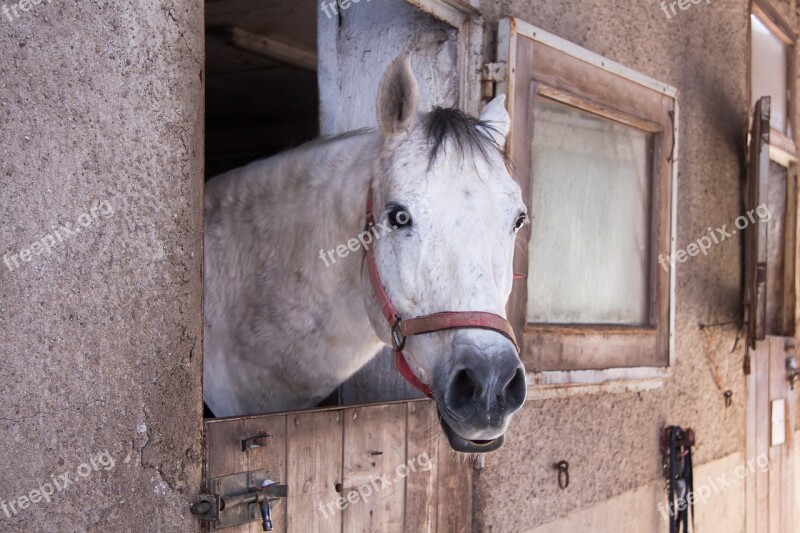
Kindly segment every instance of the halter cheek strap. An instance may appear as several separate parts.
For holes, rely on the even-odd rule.
[[[511,341],[519,353],[519,350],[512,327],[506,319],[493,313],[475,311],[457,312],[441,312],[402,320],[387,294],[381,281],[372,247],[366,246],[363,261],[366,262],[375,297],[390,328],[393,348],[395,352],[395,364],[401,375],[413,386],[428,397],[432,397],[431,388],[417,377],[411,369],[403,353],[403,347],[408,336],[422,334],[451,329],[470,328],[488,329],[500,333]],[[372,186],[370,182],[367,200],[365,223],[365,231],[369,231],[370,227],[374,223],[372,193]]]

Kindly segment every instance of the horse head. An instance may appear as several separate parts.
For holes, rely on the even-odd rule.
[[[366,253],[373,270],[362,268],[365,302],[373,327],[381,339],[398,350],[409,379],[435,400],[444,432],[454,450],[466,452],[490,451],[501,445],[512,414],[522,406],[526,395],[526,377],[505,312],[513,281],[513,259],[517,232],[528,218],[519,186],[510,175],[504,153],[510,123],[502,95],[489,103],[477,119],[454,109],[436,108],[427,114],[418,112],[419,89],[407,55],[400,56],[388,67],[381,81],[377,103],[378,120],[383,142],[379,156],[374,160],[366,220],[380,227],[383,234]],[[416,328],[404,327],[414,321]]]

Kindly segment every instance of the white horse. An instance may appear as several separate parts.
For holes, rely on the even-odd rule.
[[[377,278],[400,317],[411,318],[444,311],[492,313],[504,318],[513,278],[512,263],[517,231],[527,219],[520,189],[507,170],[503,149],[510,126],[502,95],[489,103],[478,119],[451,109],[437,108],[426,114],[418,113],[418,86],[407,55],[401,55],[386,70],[380,84],[377,107],[380,129],[358,131],[314,142],[224,174],[208,182],[205,195],[205,401],[218,417],[306,408],[316,404],[369,361],[393,337],[365,265],[361,241],[365,241],[365,206],[369,194],[374,208],[371,249]],[[512,414],[522,406],[526,393],[525,374],[514,344],[498,327],[456,326],[452,329],[435,328],[402,341],[411,378],[429,386],[451,446],[458,451],[485,451],[499,446]]]

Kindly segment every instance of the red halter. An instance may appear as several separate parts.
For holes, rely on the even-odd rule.
[[[494,313],[472,311],[462,312],[441,312],[403,320],[387,296],[379,275],[373,251],[370,246],[365,246],[364,260],[367,264],[372,285],[378,302],[391,330],[392,344],[395,351],[395,363],[398,370],[409,383],[428,397],[432,397],[430,386],[422,382],[410,368],[402,351],[407,336],[416,335],[449,329],[468,328],[477,328],[493,330],[508,338],[519,352],[519,350],[512,327],[506,319]],[[374,223],[372,193],[372,187],[370,183],[366,208],[365,231],[369,231]]]

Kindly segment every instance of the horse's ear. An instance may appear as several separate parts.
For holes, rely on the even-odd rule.
[[[382,130],[386,135],[392,135],[408,129],[412,126],[417,116],[419,96],[419,89],[417,81],[411,69],[410,57],[407,52],[397,57],[387,68],[382,78],[378,93],[377,108],[379,123]]]
[[[507,112],[504,105],[506,95],[499,95],[489,102],[482,111],[479,118],[489,126],[488,128],[483,128],[483,131],[493,139],[498,146],[504,148],[506,143],[506,139],[510,129],[510,117]]]

